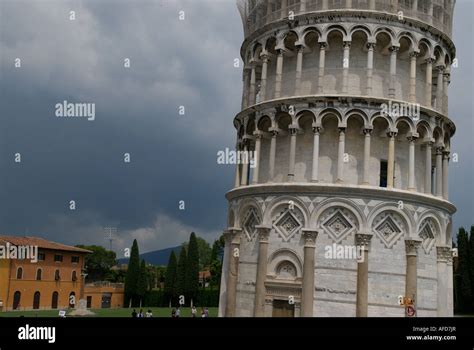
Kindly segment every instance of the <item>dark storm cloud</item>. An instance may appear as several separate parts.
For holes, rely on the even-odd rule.
[[[105,243],[104,226],[118,226],[119,232],[115,245],[117,249],[129,246],[133,237],[138,239],[143,251],[179,244],[188,237],[191,230],[210,240],[216,237],[225,225],[227,203],[223,194],[233,185],[234,167],[217,165],[216,152],[234,146],[235,138],[231,120],[239,109],[241,94],[241,68],[233,68],[233,59],[239,56],[242,38],[241,21],[234,1],[10,1],[0,0],[1,113],[2,127],[0,131],[0,232],[37,235],[67,243]],[[454,225],[470,225],[473,217],[472,182],[464,180],[472,175],[472,53],[469,45],[461,45],[471,40],[472,30],[470,16],[472,5],[469,1],[457,1],[454,38],[458,46],[459,68],[454,70],[450,90],[450,114],[458,126],[452,149],[459,154],[459,162],[451,166],[451,199],[459,208]],[[58,118],[54,117],[54,105],[64,100],[71,102],[92,102],[96,104],[96,120]],[[123,153],[131,153],[131,164],[123,163]],[[22,68],[14,68],[13,64],[16,57],[22,58]],[[69,211],[69,200],[76,200],[77,211]],[[19,165],[13,161],[15,153],[21,153],[22,161]],[[131,59],[131,69],[123,68],[124,58]],[[178,211],[179,200],[185,200],[186,210]],[[185,105],[186,114],[179,117],[177,108]],[[68,20],[70,10],[76,11],[76,21]],[[178,14],[183,9],[186,19],[180,22]]]

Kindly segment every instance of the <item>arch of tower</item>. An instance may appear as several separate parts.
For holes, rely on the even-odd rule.
[[[413,299],[418,316],[451,316],[453,311],[451,218],[456,208],[449,201],[448,181],[451,137],[455,134],[455,126],[448,116],[448,91],[451,67],[455,62],[455,48],[451,35],[454,0],[240,0],[238,5],[243,21],[245,38],[240,51],[244,62],[242,109],[234,118],[237,151],[251,151],[255,166],[240,164],[236,166],[234,188],[228,192],[229,210],[219,312],[221,316],[270,316],[289,311],[296,316],[405,316],[405,309],[398,305],[398,296],[404,296]],[[364,253],[365,260],[327,258],[325,253],[333,244],[361,249]],[[285,300],[292,306],[281,308]]]

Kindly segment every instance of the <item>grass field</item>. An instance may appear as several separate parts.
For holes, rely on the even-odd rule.
[[[20,311],[0,312],[0,317],[18,317],[22,316],[27,317],[58,317],[59,310],[33,310],[31,311]],[[95,313],[95,317],[130,317],[133,309],[125,308],[118,309],[96,309],[90,310]],[[171,317],[171,308],[150,308],[153,313],[153,317]],[[181,317],[191,317],[191,308],[181,308]],[[216,317],[218,310],[217,308],[209,308],[209,317]],[[201,309],[197,308],[197,317],[201,317]],[[149,308],[143,308],[144,315]],[[139,310],[137,307],[137,313]]]

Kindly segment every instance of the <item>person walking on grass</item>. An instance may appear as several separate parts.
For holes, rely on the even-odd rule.
[[[176,310],[176,317],[179,318],[180,317],[180,313],[181,311],[179,305]]]
[[[152,318],[153,316],[151,309],[148,309],[148,310],[145,315],[146,318]]]
[[[171,317],[174,318],[176,317],[176,311],[173,307],[171,314]]]
[[[194,305],[191,310],[192,316],[194,319],[196,316],[196,308]]]
[[[137,317],[137,313],[135,309],[133,309],[132,314],[131,313],[132,318],[136,318]]]

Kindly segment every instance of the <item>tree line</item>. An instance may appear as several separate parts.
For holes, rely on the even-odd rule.
[[[474,224],[470,229],[470,234],[462,227],[458,230],[457,241],[458,257],[454,261],[454,295],[455,313],[464,314],[474,314]],[[453,246],[457,246],[454,243]]]

